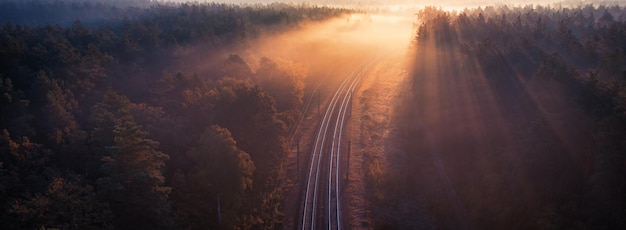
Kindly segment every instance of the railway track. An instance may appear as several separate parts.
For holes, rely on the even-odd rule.
[[[344,80],[334,93],[321,119],[320,125],[315,137],[307,174],[303,190],[303,200],[300,225],[300,229],[336,229],[338,230],[342,228],[341,205],[341,195],[340,191],[342,179],[341,175],[342,141],[344,126],[349,113],[350,106],[353,93],[363,75],[371,66],[374,61],[374,57],[365,64],[356,68]]]

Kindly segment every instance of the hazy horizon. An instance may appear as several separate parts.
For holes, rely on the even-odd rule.
[[[591,3],[598,3],[609,4],[613,3],[617,4],[621,1],[613,0],[615,1],[605,0],[517,0],[519,1],[511,0],[444,0],[440,1],[434,0],[391,0],[387,1],[379,0],[207,0],[199,1],[177,0],[173,0],[176,2],[207,2],[240,3],[248,3],[252,4],[259,3],[272,3],[276,2],[287,3],[305,3],[323,5],[343,5],[366,6],[412,5],[456,5],[479,6],[493,5],[510,4],[516,5],[535,4],[571,3],[580,3],[584,4]]]
[[[278,3],[309,4],[315,5],[339,7],[363,9],[389,9],[393,11],[402,11],[430,6],[440,7],[445,10],[461,10],[467,8],[473,8],[489,6],[506,5],[518,6],[533,5],[538,5],[549,6],[553,5],[572,6],[577,6],[589,4],[602,5],[625,5],[626,2],[614,0],[516,0],[439,0],[392,0],[388,1],[380,0],[201,0],[197,1],[179,0],[164,0],[163,2],[173,1],[176,2],[200,2],[198,3],[210,2],[240,4],[263,4]]]

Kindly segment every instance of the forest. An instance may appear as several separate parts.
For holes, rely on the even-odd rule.
[[[304,160],[294,157],[292,139],[307,99],[318,107],[305,129],[312,133],[325,97],[332,94],[329,88],[319,87],[325,79],[329,85],[340,82],[339,73],[354,71],[353,64],[402,46],[402,28],[390,29],[388,24],[375,24],[383,15],[370,16],[362,11],[306,4],[265,3],[261,4],[178,3],[146,0],[0,0],[0,229],[282,229],[298,222],[298,203],[286,204],[289,199],[298,200],[297,178],[286,178]],[[371,135],[387,158],[364,154],[364,165],[344,183],[365,179],[365,223],[344,224],[379,229],[626,229],[626,7],[606,2],[602,4],[488,6],[452,11],[426,6],[417,11],[406,70],[380,71],[374,73],[401,73],[407,76],[393,113],[381,117],[393,126],[388,136],[383,128]],[[367,108],[368,93],[356,93],[355,108]],[[355,115],[371,123],[375,119],[354,109]],[[367,124],[353,127],[355,133],[377,126]],[[291,53],[271,57],[257,50]],[[366,138],[353,141],[356,155]],[[372,1],[380,4],[403,1]],[[392,147],[397,155],[385,152]]]
[[[532,5],[483,7],[458,11],[444,11],[435,7],[427,7],[419,11],[411,54],[409,80],[394,120],[403,152],[402,161],[382,172],[379,159],[371,160],[367,174],[375,228],[388,229],[626,229],[626,36],[626,8],[615,5],[588,5],[569,7]]]
[[[283,221],[281,204],[284,194],[284,183],[278,179],[279,161],[287,151],[288,132],[299,115],[307,71],[296,63],[264,57],[253,69],[236,51],[255,45],[252,41],[265,35],[278,34],[314,22],[336,17],[350,12],[349,10],[307,5],[273,4],[244,6],[212,3],[147,4],[151,1],[120,4],[72,1],[4,1],[0,2],[0,132],[0,229],[239,229],[278,229]]]

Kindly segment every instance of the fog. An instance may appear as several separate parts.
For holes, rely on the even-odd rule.
[[[159,0],[0,0],[0,135],[0,229],[293,229],[300,220],[301,206],[323,207],[335,200],[337,217],[336,224],[359,229],[578,229],[583,228],[626,229],[626,170],[626,115],[626,12],[619,1],[485,0],[392,0],[286,1],[268,0],[197,1]],[[302,192],[307,174],[300,170],[315,155],[320,163],[330,146],[346,137],[347,160],[331,149],[328,167],[328,178],[335,172],[335,199],[330,192],[333,182],[314,188],[328,189],[328,199],[307,199],[309,192]],[[323,146],[313,139],[342,121],[349,122],[345,136],[323,134]],[[348,88],[338,87],[344,79],[356,81]],[[341,183],[337,172],[349,172]],[[320,214],[317,220],[334,222]],[[333,95],[345,95],[341,103]],[[340,212],[353,218],[339,218]]]
[[[254,67],[260,58],[266,57],[291,60],[302,64],[312,72],[319,71],[331,71],[345,67],[350,69],[353,62],[379,55],[384,55],[390,52],[404,51],[409,47],[413,26],[411,17],[368,14],[352,14],[320,23],[309,25],[297,30],[274,36],[267,36],[259,40],[241,55]],[[332,73],[319,73],[323,75]]]
[[[172,51],[177,58],[177,63],[169,63],[166,72],[174,72],[183,71],[190,74],[194,73],[203,76],[210,76],[220,72],[224,60],[234,54],[240,56],[254,72],[263,58],[267,58],[284,63],[289,63],[305,70],[309,82],[315,82],[329,78],[340,80],[356,67],[369,59],[399,52],[406,53],[409,49],[414,32],[414,15],[397,15],[366,13],[359,13],[345,15],[324,21],[304,23],[293,29],[279,33],[266,33],[237,46],[222,47],[218,50],[209,46],[201,40],[195,45],[184,48],[176,48]]]

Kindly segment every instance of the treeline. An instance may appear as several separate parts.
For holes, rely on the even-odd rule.
[[[538,229],[620,229],[626,227],[626,114],[626,9],[618,6],[586,6],[572,8],[553,8],[537,6],[515,7],[505,6],[470,9],[458,12],[447,12],[427,7],[418,14],[419,26],[416,33],[410,91],[397,119],[406,156],[403,164],[385,173],[386,182],[381,182],[372,176],[382,176],[370,167],[370,184],[376,189],[374,207],[379,207],[387,213],[373,211],[377,227],[401,228]]]
[[[104,23],[114,21],[118,21],[128,17],[132,18],[139,17],[146,12],[141,9],[157,5],[148,0],[131,0],[125,1],[117,0],[87,1],[83,0],[65,1],[41,0],[15,1],[17,0],[0,0],[0,23],[3,24],[10,22],[17,24],[31,26],[39,26],[49,24],[58,24],[64,26],[70,26],[75,20],[80,20],[86,25],[93,26]]]
[[[77,20],[67,27],[52,24],[30,27],[15,21],[6,23],[0,30],[0,174],[0,229],[30,229],[49,228],[72,229],[186,229],[241,228],[272,229],[280,227],[282,220],[281,206],[283,188],[277,176],[281,160],[286,151],[287,130],[292,126],[302,103],[306,70],[292,62],[263,58],[255,71],[237,54],[222,58],[221,53],[243,44],[250,45],[259,34],[281,32],[311,21],[326,19],[346,13],[346,10],[310,6],[300,7],[282,4],[250,7],[214,4],[183,4],[179,5],[157,5],[147,8],[123,11],[124,18],[89,26]],[[87,14],[101,6],[86,3],[70,10]],[[204,55],[190,58],[184,57],[186,50],[200,50]],[[48,15],[27,15],[35,21],[48,21]],[[70,9],[56,1],[47,10]],[[203,64],[213,67],[198,71]]]
[[[48,24],[57,24],[63,26],[70,26],[77,20],[81,21],[83,25],[91,27],[115,24],[126,19],[128,20],[149,19],[145,16],[161,17],[182,16],[194,17],[194,19],[210,25],[215,23],[215,18],[224,19],[218,14],[206,14],[208,10],[217,13],[227,10],[236,11],[241,14],[240,22],[227,22],[231,23],[243,23],[255,25],[260,24],[275,23],[288,24],[288,22],[297,23],[303,20],[322,20],[331,15],[335,15],[347,11],[338,9],[303,4],[299,5],[280,3],[245,5],[237,5],[217,3],[207,3],[203,4],[195,3],[158,2],[149,0],[119,1],[112,0],[92,1],[79,0],[71,1],[59,1],[33,0],[27,1],[1,0],[0,5],[0,23],[4,24],[9,23],[18,24],[24,26],[44,26]],[[195,29],[207,28],[205,24],[200,24],[204,26]],[[183,17],[178,20],[191,20]]]

